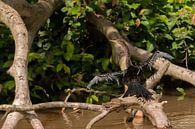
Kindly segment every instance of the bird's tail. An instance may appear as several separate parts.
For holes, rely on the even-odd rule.
[[[137,97],[142,97],[146,99],[147,100],[152,99],[152,93],[149,92],[144,86],[139,83],[134,84],[136,83],[132,84],[131,83],[128,87],[127,91],[125,92],[123,97],[127,97],[128,95],[133,96],[135,95]]]

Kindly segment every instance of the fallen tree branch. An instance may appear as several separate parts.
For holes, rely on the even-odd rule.
[[[120,66],[121,70],[127,69],[129,65],[131,56],[133,56],[135,47],[132,46],[127,40],[123,38],[118,31],[111,22],[104,18],[103,16],[92,13],[91,12],[88,16],[88,21],[99,31],[106,37],[111,45],[112,49],[112,56],[113,60],[116,64]],[[153,101],[148,101],[149,105],[146,104],[143,110],[147,110],[144,112],[150,112],[150,120],[151,120],[153,124],[154,125],[158,127],[166,127],[170,126],[170,122],[168,121],[167,117],[163,111],[161,110],[163,109],[162,106],[160,110],[158,110],[158,109],[153,112],[147,108],[151,105]],[[164,68],[164,69],[157,72],[157,74],[161,73],[161,75],[157,77],[156,75],[155,78],[151,78],[150,79],[151,82],[151,79],[156,79],[155,84],[160,80],[163,75],[163,70],[170,70]],[[159,122],[159,119],[154,117],[157,117],[154,113],[161,115],[162,116],[157,116],[163,119],[161,120],[164,122]],[[148,54],[146,58],[143,59],[146,60],[152,54]],[[159,59],[155,62],[155,66],[156,64],[156,63]],[[152,121],[156,121],[157,122],[154,122]],[[163,65],[161,64],[160,64],[161,66]],[[158,102],[157,105],[159,104]],[[164,66],[166,66],[165,64]],[[153,85],[152,83],[151,85]]]
[[[133,46],[130,42],[123,38],[118,31],[110,21],[106,20],[103,16],[99,15],[96,15],[92,13],[89,15],[88,16],[88,20],[91,24],[95,26],[95,28],[99,30],[101,33],[105,35],[111,45],[112,49],[112,57],[115,63],[120,66],[121,69],[125,69],[127,65],[127,58],[131,58],[132,57],[138,60],[143,62],[144,61],[153,54],[147,51]],[[191,70],[175,65],[168,61],[168,60],[158,58],[155,62],[153,66],[154,68],[158,70],[159,69],[167,63],[167,61],[171,64],[170,65],[165,73],[165,75],[169,75],[175,78],[186,81],[194,85],[195,87],[195,72]]]
[[[162,67],[159,68],[156,73],[151,76],[151,77],[146,80],[146,88],[149,89],[153,89],[156,85],[161,79],[164,75],[168,68],[170,64],[167,60],[167,63],[166,60]]]
[[[195,85],[195,72],[189,69],[184,68],[180,66],[176,65],[172,63],[167,60],[158,58],[154,64],[153,67],[157,70],[161,68],[165,63],[169,62],[170,64],[170,65],[164,74],[167,75],[174,77],[174,78],[182,80],[192,84],[194,87]],[[130,48],[133,52],[132,53],[132,57],[133,57],[143,62],[143,61],[151,55],[152,55],[152,54],[142,49],[136,47],[130,46]]]
[[[102,114],[98,116],[93,119],[92,120],[88,126],[88,128],[92,126],[95,122],[101,119],[109,113],[116,110],[117,109],[126,110],[124,109],[131,108],[142,109],[147,115],[151,120],[154,125],[158,127],[162,127],[162,120],[163,122],[163,127],[168,127],[171,125],[170,124],[167,118],[162,109],[164,108],[162,107],[165,102],[159,103],[156,101],[152,101],[144,102],[144,103],[137,98],[135,97],[127,97],[125,98],[121,98],[117,99],[117,98],[114,99],[110,102],[104,103],[101,105],[92,104],[80,103],[67,102],[65,103],[60,101],[43,103],[31,105],[11,105],[3,104],[5,105],[0,105],[0,110],[3,111],[8,111],[6,110],[13,111],[23,112],[27,111],[44,109],[53,108],[61,108],[63,107],[68,108],[72,108],[95,111],[98,112],[103,112]]]
[[[95,111],[100,111],[105,110],[104,106],[100,105],[91,104],[81,103],[77,103],[69,102],[65,103],[61,101],[56,101],[54,102],[50,102],[37,104],[31,105],[27,106],[29,105],[12,105],[4,104],[0,105],[0,110],[3,111],[8,111],[6,110],[13,111],[18,111],[22,112],[27,111],[36,110],[52,108],[60,108],[64,107],[69,108],[76,108],[88,110]]]

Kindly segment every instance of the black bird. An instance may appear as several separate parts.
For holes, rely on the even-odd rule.
[[[152,94],[145,88],[145,79],[143,73],[143,68],[138,66],[134,66],[132,65],[130,66],[129,66],[122,78],[122,82],[123,84],[128,86],[128,88],[124,94],[123,97],[126,97],[130,95],[131,96],[135,95],[137,97],[142,97],[146,99],[146,100],[151,99]]]
[[[116,81],[119,86],[119,77],[123,78],[121,80],[121,81],[123,85],[127,85],[128,87],[128,88],[124,94],[123,97],[131,96],[135,95],[137,97],[142,97],[146,99],[147,100],[152,99],[152,95],[145,87],[145,80],[143,72],[144,69],[149,67],[151,70],[151,68],[153,64],[159,56],[160,57],[166,58],[172,61],[173,57],[167,53],[156,51],[153,55],[146,60],[143,64],[139,65],[131,65],[125,70],[117,72],[109,73],[97,76],[96,76],[91,80],[87,86],[87,88],[89,88],[90,89],[92,85],[99,83],[97,82],[108,81]]]

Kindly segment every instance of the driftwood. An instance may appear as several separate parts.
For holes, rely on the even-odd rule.
[[[69,108],[78,108],[87,110],[91,110],[101,112],[101,114],[93,119],[91,121],[87,126],[88,129],[97,121],[101,119],[108,114],[118,108],[122,108],[124,104],[128,107],[135,108],[141,108],[156,127],[160,128],[167,127],[171,126],[167,118],[162,109],[164,102],[150,101],[145,103],[141,102],[135,97],[121,98],[102,105],[96,105],[80,103],[62,102],[54,102],[38,104],[32,105],[29,94],[29,90],[27,78],[28,66],[27,54],[33,42],[35,36],[37,32],[40,28],[57,8],[63,4],[64,0],[40,0],[35,4],[31,5],[25,0],[4,0],[0,2],[0,21],[6,24],[6,26],[10,28],[15,41],[15,55],[14,60],[12,65],[8,71],[9,74],[14,77],[16,85],[15,93],[15,97],[12,105],[0,105],[0,110],[7,111],[6,119],[1,129],[14,129],[17,125],[20,120],[24,118],[28,118],[27,119],[34,129],[44,129],[34,110],[42,109],[47,108],[64,107]],[[101,16],[91,14],[88,18],[89,22],[94,23],[97,29],[104,34],[109,41],[112,47],[112,56],[115,63],[119,65],[122,70],[126,69],[129,66],[127,61],[131,56],[141,61],[143,61],[152,54],[133,46],[126,40],[122,37],[112,23]],[[155,62],[154,67],[155,69],[159,70],[153,78],[148,79],[148,84],[150,88],[154,86],[160,79],[164,74],[169,75],[174,77],[188,82],[195,85],[195,74],[194,72],[181,67],[175,65],[163,59],[159,59]],[[156,80],[155,83],[150,83],[149,84],[150,80]],[[159,68],[164,65],[164,68]]]
[[[114,99],[110,102],[105,103],[101,105],[92,104],[80,103],[74,102],[76,103],[70,102],[60,102],[62,101],[55,102],[39,103],[41,104],[27,105],[26,106],[20,105],[8,105],[6,104],[0,105],[0,109],[1,111],[18,112],[24,112],[34,110],[46,109],[51,108],[64,108],[62,107],[69,108],[78,109],[89,110],[93,111],[100,112],[100,114],[92,119],[89,123],[86,128],[89,129],[91,128],[94,123],[103,118],[107,115],[113,111],[114,111],[119,108],[122,110],[126,110],[125,109],[130,107],[131,108],[142,109],[149,117],[152,122],[159,128],[164,128],[160,126],[163,124],[158,122],[164,122],[164,117],[166,117],[166,116],[161,109],[162,109],[161,106],[167,101],[159,103],[158,103],[155,101],[149,101],[145,103],[141,102],[138,98],[134,97],[125,97],[127,98],[122,98]],[[165,126],[169,127],[171,125],[170,124],[167,118],[167,125]],[[156,114],[156,112],[161,113],[163,114]],[[156,115],[160,115],[158,117],[154,116]],[[156,119],[158,118],[159,120]]]

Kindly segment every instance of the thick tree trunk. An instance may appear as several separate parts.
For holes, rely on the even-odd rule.
[[[13,103],[13,105],[20,105],[27,106],[32,105],[30,98],[28,83],[27,77],[28,67],[28,62],[27,57],[29,49],[30,49],[36,33],[39,29],[58,6],[59,2],[61,5],[62,1],[60,0],[49,0],[47,1],[43,0],[39,0],[37,4],[32,5],[27,2],[25,1],[27,0],[3,0],[9,4],[9,5],[5,4],[4,2],[0,1],[0,21],[1,21],[6,24],[6,26],[10,28],[11,31],[15,41],[15,54],[13,63],[8,72],[12,77],[14,77],[16,87],[15,90],[15,97]],[[2,128],[3,129],[14,129],[19,121],[25,116],[25,117],[29,118],[28,120],[32,125],[34,129],[43,129],[43,127],[41,123],[36,117],[36,113],[33,111],[29,111],[24,114],[20,112],[13,112],[9,113],[6,119]],[[13,6],[16,10],[12,9]],[[17,13],[19,12],[20,14]]]

